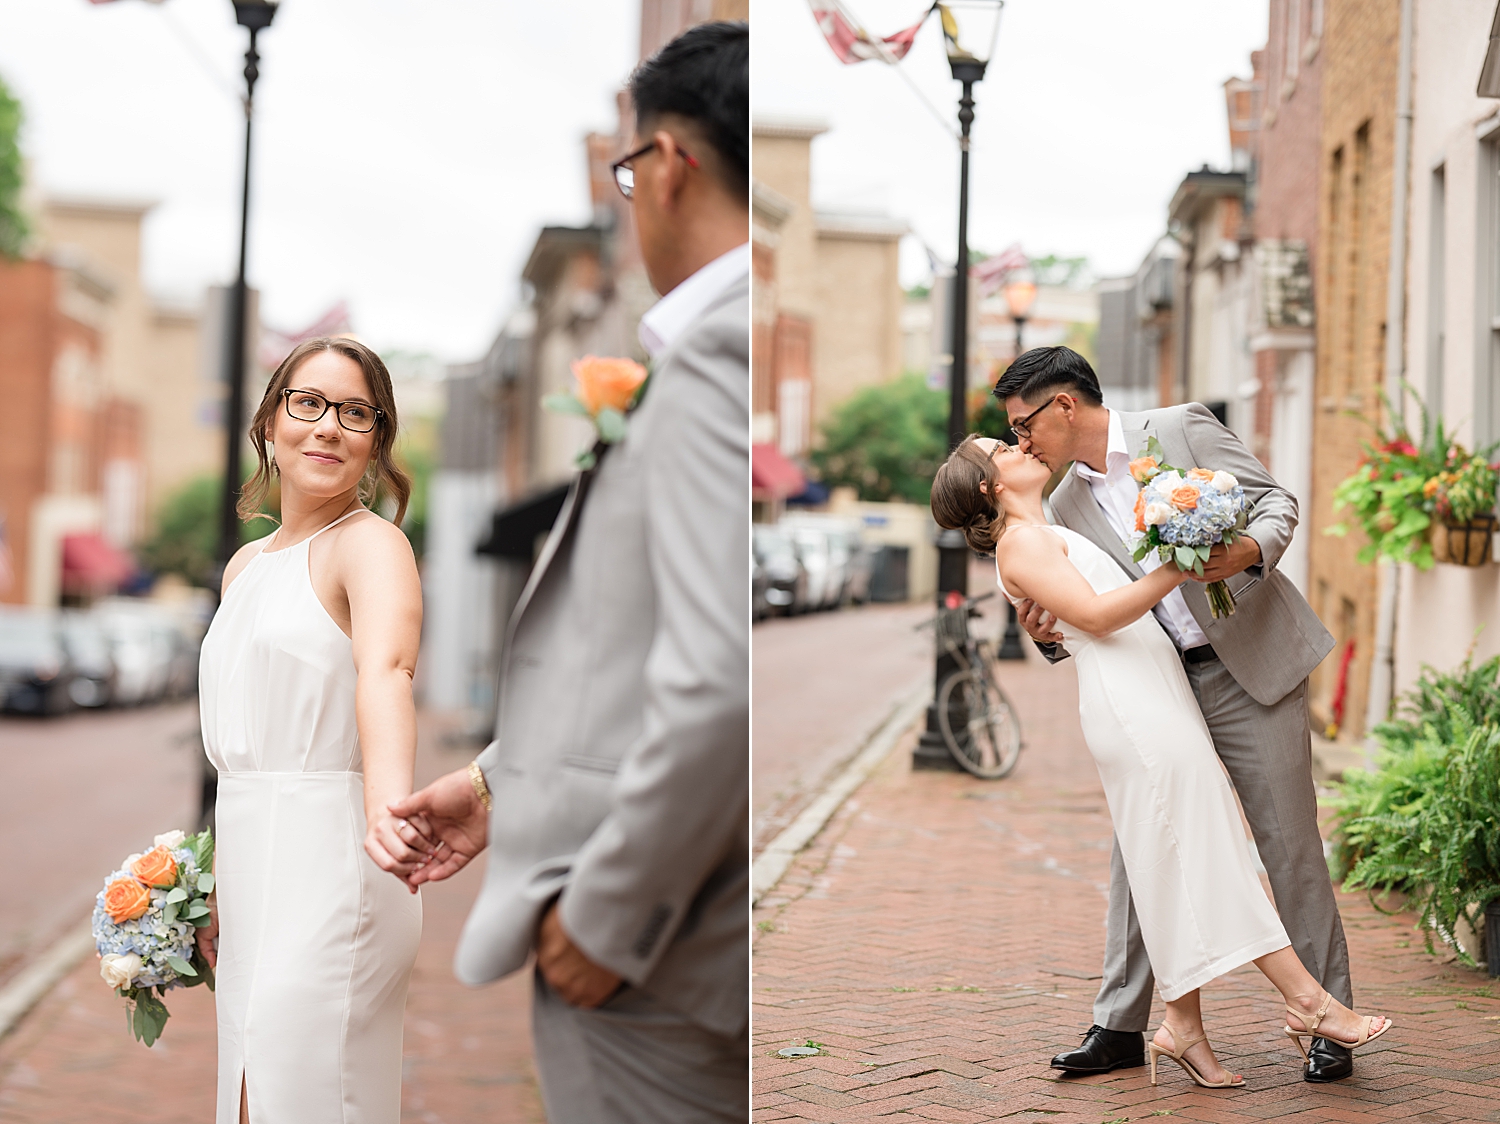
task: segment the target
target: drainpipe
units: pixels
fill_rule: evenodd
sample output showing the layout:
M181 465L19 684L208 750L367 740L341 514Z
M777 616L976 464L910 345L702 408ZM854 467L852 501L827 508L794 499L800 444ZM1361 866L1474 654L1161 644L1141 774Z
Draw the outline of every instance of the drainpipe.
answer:
M1405 305L1409 171L1412 121L1412 57L1414 30L1414 0L1401 0L1391 224L1391 243L1386 316L1385 391L1395 411L1392 421L1399 425L1404 418ZM1388 717L1394 689L1396 616L1399 591L1399 567L1392 561L1380 563L1380 596L1376 626L1376 641L1365 722L1367 759L1372 760L1377 747L1370 731Z

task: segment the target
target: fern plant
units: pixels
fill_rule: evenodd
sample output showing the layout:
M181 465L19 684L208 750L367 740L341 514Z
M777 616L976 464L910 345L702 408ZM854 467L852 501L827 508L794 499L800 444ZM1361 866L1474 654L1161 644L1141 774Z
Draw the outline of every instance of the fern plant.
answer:
M1486 902L1500 897L1500 682L1500 656L1474 667L1469 659L1449 674L1427 668L1405 700L1401 715L1373 731L1385 748L1377 772L1350 771L1332 801L1337 823L1330 873L1344 880L1345 890L1366 889L1378 908L1377 895L1400 891L1418 908L1429 951L1434 932L1455 949L1460 960L1472 966L1474 962L1453 937L1460 917L1477 929Z

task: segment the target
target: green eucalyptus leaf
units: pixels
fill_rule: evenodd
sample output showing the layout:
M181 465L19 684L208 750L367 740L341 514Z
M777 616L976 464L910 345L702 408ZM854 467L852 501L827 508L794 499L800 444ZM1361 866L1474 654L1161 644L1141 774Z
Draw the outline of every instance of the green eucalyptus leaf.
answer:
M162 918L163 924L169 925L176 921L178 916L178 903L169 901L164 905Z
M205 902L198 900L189 905L183 916L189 920L200 917L209 917L210 911Z
M165 898L166 903L170 904L188 900L189 894L187 890L179 886L169 891Z
M1175 550L1175 561L1179 568L1184 571L1192 569L1197 559L1197 555L1193 548L1185 546L1177 546Z
M181 976L196 976L198 973L188 961L176 956L169 956L167 959L170 966Z
M594 419L599 433L600 439L608 444L616 444L625 438L627 430L626 420L623 414L611 407L603 407Z
M213 874L208 872L204 872L199 875L197 882L197 889L204 894L208 894L213 892L215 885L215 878Z
M543 397L541 404L543 408L552 412L569 415L588 417L589 413L585 404L571 393L557 393Z

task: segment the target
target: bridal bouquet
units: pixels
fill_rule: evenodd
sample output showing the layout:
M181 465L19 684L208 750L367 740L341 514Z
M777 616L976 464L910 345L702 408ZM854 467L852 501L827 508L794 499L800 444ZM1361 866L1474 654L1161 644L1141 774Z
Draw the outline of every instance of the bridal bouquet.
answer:
M205 899L215 886L211 871L215 841L207 829L193 837L176 830L156 836L150 852L128 856L121 868L108 875L97 898L91 926L100 958L100 976L127 1000L127 1022L136 1039L151 1047L160 1036L170 1014L160 998L168 990L205 983L213 990L213 972L196 947L196 929L209 924L210 911Z
M1137 563L1153 550L1165 561L1172 561L1183 571L1191 570L1201 576L1213 545L1233 545L1248 524L1249 502L1237 479L1231 473L1197 468L1181 470L1167 464L1160 443L1152 436L1143 455L1129 463L1131 475L1140 486L1135 506L1135 529L1126 543ZM1213 617L1220 618L1235 613L1235 599L1223 581L1209 583L1206 590Z
M599 443L608 445L624 440L626 432L626 415L638 404L648 377L647 369L635 361L624 358L603 358L590 355L571 362L571 368L577 383L577 392L547 395L542 402L543 407L554 412L585 417L594 425ZM576 457L576 467L585 471L593 467L598 455L592 450L585 450Z

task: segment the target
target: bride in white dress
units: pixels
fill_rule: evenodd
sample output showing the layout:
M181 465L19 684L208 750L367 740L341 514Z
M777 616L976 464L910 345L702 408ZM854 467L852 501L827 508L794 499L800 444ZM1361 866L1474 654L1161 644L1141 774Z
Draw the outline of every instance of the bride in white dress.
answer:
M1001 590L1014 602L1028 597L1056 616L1078 673L1082 733L1099 770L1147 950L1166 1009L1165 1021L1149 1045L1154 1085L1158 1057L1172 1057L1200 1086L1237 1088L1244 1080L1218 1063L1204 1033L1197 989L1214 978L1252 961L1281 992L1288 1012L1285 1033L1298 1043L1313 1032L1353 1048L1383 1034L1391 1024L1385 1017L1360 1017L1325 993L1299 961L1254 869L1237 805L1173 645L1149 609L1189 576L1165 565L1133 582L1107 554L1083 535L1046 523L1041 494L1051 472L1041 461L993 439L970 436L939 470L932 489L932 510L940 526L961 530L975 551L995 554Z
M411 686L420 635L421 595L412 551L400 529L363 506L378 481L404 510L409 483L390 457L397 424L390 377L378 356L352 339L320 339L303 343L280 365L250 426L260 465L239 503L242 518L256 511L274 472L281 480L281 522L273 534L240 548L225 570L221 603L201 647L200 700L204 746L218 773L215 922L199 936L208 953L217 934L218 1124L398 1124L406 989L421 931L421 899L385 871L405 876L424 860L423 837L393 816L385 806L412 790L416 732Z

